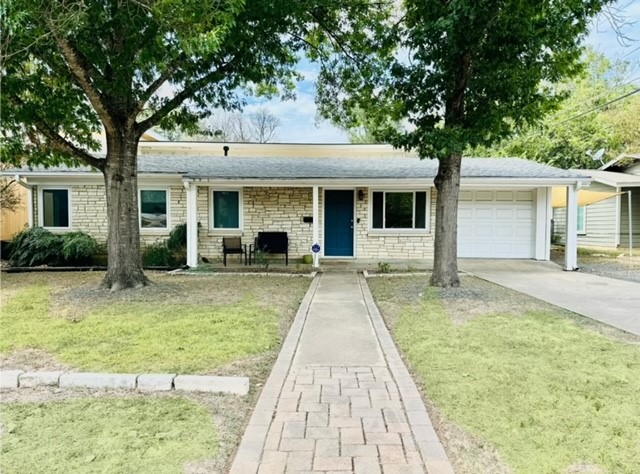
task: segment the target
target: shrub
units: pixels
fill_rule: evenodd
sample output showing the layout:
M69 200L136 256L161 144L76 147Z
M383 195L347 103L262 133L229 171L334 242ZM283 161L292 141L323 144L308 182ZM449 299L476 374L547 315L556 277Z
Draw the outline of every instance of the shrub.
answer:
M173 257L165 242L161 242L159 241L147 246L144 251L142 257L143 265L149 267L160 267L173 266L174 264Z
M98 242L91 236L82 232L73 232L62 235L62 255L64 258L66 264L83 265L91 263L92 259L98 252L100 248Z
M27 267L43 265L55 265L60 264L63 260L61 251L62 243L62 237L40 227L33 227L22 231L15 236L11 243L10 255L10 259L15 266L22 267Z
M176 225L171 232L168 240L167 241L167 247L170 251L175 253L180 251L186 248L187 244L187 228L186 223Z

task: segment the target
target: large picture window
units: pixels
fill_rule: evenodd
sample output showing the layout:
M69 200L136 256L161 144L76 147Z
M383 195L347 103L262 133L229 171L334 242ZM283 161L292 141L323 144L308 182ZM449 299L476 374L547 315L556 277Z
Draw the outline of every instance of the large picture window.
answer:
M213 191L212 201L213 215L213 229L240 229L240 191L232 191L228 190L222 191Z
M140 227L143 229L164 229L168 228L167 209L167 202L168 194L167 190L140 190Z
M69 228L69 191L66 189L42 189L42 227L61 228Z
M372 229L427 229L427 191L374 191L372 194Z

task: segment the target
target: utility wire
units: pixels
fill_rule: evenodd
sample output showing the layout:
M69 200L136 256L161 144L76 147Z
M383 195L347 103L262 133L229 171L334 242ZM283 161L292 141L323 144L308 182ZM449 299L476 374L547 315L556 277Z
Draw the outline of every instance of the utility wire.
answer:
M590 113L596 111L616 102L617 102L637 93L640 92L640 88L638 88L603 104L586 111L574 116L556 123L550 125L555 126L577 119Z
M635 82L640 79L640 76L637 76L624 82L619 84L615 85L606 91L589 98L585 99L585 102L588 101L592 102L602 97L607 95L614 90L625 86ZM564 110L566 111L570 111L581 108L581 104L577 104Z

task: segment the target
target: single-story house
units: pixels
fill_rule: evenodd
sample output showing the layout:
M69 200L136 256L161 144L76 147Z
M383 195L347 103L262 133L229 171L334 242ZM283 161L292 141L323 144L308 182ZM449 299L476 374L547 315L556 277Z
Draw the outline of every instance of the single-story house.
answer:
M434 183L438 161L403 155L363 157L356 153L324 158L312 157L234 156L139 155L138 179L141 237L143 244L166 238L175 225L187 222L189 266L197 266L200 256L219 258L222 253L222 237L238 236L248 245L260 231L283 231L288 233L290 257L309 254L313 244L320 244L319 257L326 259L433 259L436 194ZM552 211L551 198L553 187L564 187L570 204L576 202L577 189L590 183L588 176L521 159L509 158L464 158L462 168L458 225L458 255L464 258L507 258L549 260ZM103 242L107 235L106 206L102 174L87 167L25 168L11 171L29 191L29 224L42 226L57 232L81 229ZM572 270L576 268L576 249L569 242L565 267ZM575 222L575 206L568 216Z
M573 170L579 173L591 176L593 181L587 190L578 191L577 235L578 245L582 247L629 248L630 241L633 248L640 248L640 155L623 155L603 166L607 170ZM566 210L560 203L560 207L554 208L555 235L558 240L564 241L564 227L566 223Z

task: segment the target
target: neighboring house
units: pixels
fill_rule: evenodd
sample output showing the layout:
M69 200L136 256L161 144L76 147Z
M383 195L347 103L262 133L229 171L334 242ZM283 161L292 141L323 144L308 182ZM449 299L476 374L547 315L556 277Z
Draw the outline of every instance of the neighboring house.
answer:
M27 192L22 186L14 184L11 188L13 192L17 195L20 201L17 209L11 211L7 209L0 209L0 241L5 242L9 241L17 233L24 229L28 224L27 199ZM5 186L11 181L11 178L0 179L0 187Z
M592 204L579 206L578 211L577 236L579 246L590 247L615 248L629 248L629 228L631 227L632 243L634 248L640 248L640 155L622 155L606 164L599 170L573 170L579 173L591 176L593 181L586 191L585 202L596 199L595 193L602 193L602 197L607 197ZM554 213L554 224L559 231L554 231L559 241L563 243L566 210L562 208L555 208ZM578 193L578 204L580 204L582 191ZM594 195L592 200L589 196L590 192ZM631 204L631 213L628 211Z
M389 151L391 147L345 146L323 158L293 157L272 157L289 145L261 145L267 156L249 157L231 156L139 156L139 191L141 238L144 244L166 238L175 225L186 222L188 231L188 264L197 265L198 255L214 258L221 257L223 236L241 236L244 243L250 244L259 231L286 231L289 236L290 256L309 254L314 243L320 243L322 258L353 259L433 259L433 241L437 196L433 183L437 170L437 160L424 160ZM551 189L555 186L566 187L568 196L575 201L577 186L589 184L589 177L526 160L507 158L465 158L462 167L458 229L459 256L471 258L512 258L548 260L550 255L551 223ZM90 168L49 168L14 170L31 190L31 205L34 223L56 231L83 230L104 242L107 234L106 208L102 176ZM568 250L567 270L576 268L575 259ZM374 157L362 157L361 149L369 150Z

